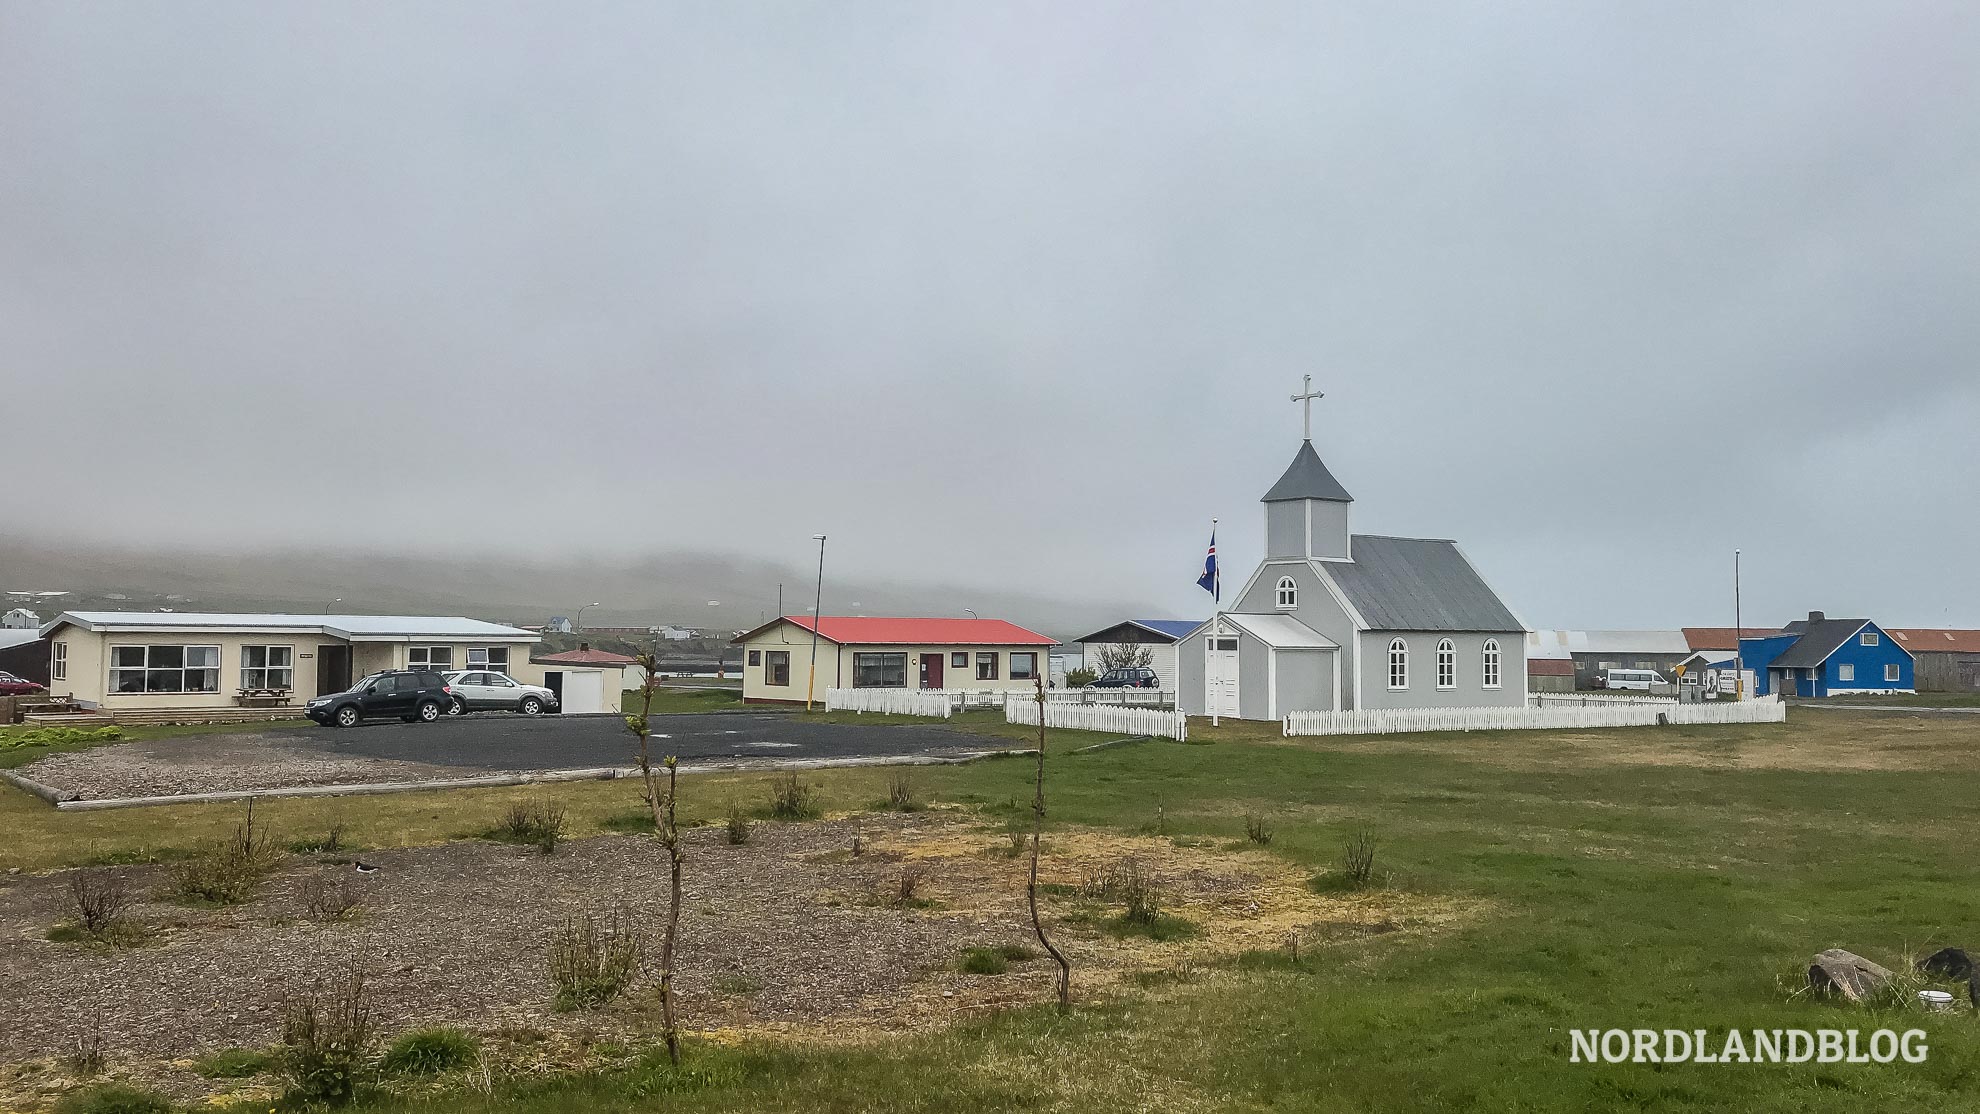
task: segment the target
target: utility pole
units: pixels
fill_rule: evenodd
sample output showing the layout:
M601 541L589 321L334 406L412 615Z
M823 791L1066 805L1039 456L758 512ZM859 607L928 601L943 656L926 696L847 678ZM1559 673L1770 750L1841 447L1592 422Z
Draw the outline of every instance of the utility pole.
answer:
M812 709L813 695L815 690L816 662L820 627L822 620L822 571L827 535L821 534L812 537L820 543L816 592L812 618L813 637L811 641L811 647L806 706L807 713Z
M1741 551L1736 548L1735 553L1735 694L1736 702L1744 699L1743 682L1744 678L1743 663L1743 620L1741 611L1740 569Z

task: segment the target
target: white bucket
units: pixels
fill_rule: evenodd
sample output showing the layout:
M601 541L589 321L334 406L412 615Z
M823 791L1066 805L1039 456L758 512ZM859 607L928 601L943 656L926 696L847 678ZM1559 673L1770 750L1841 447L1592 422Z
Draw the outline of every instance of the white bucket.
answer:
M1952 994L1943 990L1927 989L1917 991L1917 998L1924 1009L1931 1011L1946 1011L1952 1008L1954 999Z

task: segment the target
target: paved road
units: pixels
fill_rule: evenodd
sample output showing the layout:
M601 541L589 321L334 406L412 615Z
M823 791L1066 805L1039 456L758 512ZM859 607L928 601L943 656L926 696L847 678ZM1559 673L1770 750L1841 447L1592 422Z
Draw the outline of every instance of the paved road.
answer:
M347 729L322 728L285 735L286 739L339 758L378 758L478 770L517 771L630 766L635 743L619 717L526 717L488 713L424 724L378 723ZM677 754L684 765L751 759L805 759L890 757L995 750L1011 743L932 725L873 726L805 722L787 714L660 715L653 718L656 748L662 754Z

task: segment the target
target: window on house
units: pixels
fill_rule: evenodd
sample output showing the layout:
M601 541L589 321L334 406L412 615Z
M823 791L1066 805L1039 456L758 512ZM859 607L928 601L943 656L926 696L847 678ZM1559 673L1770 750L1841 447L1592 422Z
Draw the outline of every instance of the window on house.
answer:
M248 689L270 689L289 690L293 688L293 647L285 646L243 646L241 661L241 687Z
M1283 576L1278 580L1276 594L1276 604L1278 608L1287 609L1295 608L1297 604L1297 584L1292 576Z
M1454 642L1449 639L1444 639L1439 642L1437 649L1437 688L1442 689L1452 689L1456 687L1456 652Z
M976 657L976 680L995 680L999 678L998 654L994 652L979 652Z
M1388 659L1389 667L1389 689L1394 690L1408 689L1409 681L1408 649L1404 639L1398 638L1390 642Z
M1860 635L1860 644L1867 647L1872 646L1876 646L1880 644L1880 638L1878 634L1874 632L1866 631Z
M750 666L759 666L761 663L761 650L757 649L750 649L747 654L747 664Z
M1899 664L1894 663L1885 665L1885 680L1888 682L1896 683L1901 681L1901 668Z
M866 687L905 688L907 683L907 654L903 652L854 653L853 684L855 688Z
M1482 683L1484 688L1496 689L1501 687L1501 672L1502 658L1500 646L1496 639L1488 639L1484 644L1482 656Z
M790 682L790 651L763 651L763 683L768 686L788 686Z
M509 662L509 649L506 645L495 647L471 647L466 652L466 668L507 674Z
M1847 663L1842 663L1838 665L1838 681L1849 682L1855 680L1855 668L1853 664Z
M1011 680L1033 680L1037 675L1037 654L1033 652L1011 652L1009 675Z
M66 642L56 642L52 644L51 667L51 680L66 680L67 654L68 648Z
M452 667L452 652L450 646L412 646L408 652L408 669L418 670L425 669L440 672L450 671Z
M219 691L219 646L113 646L110 691L117 693L207 693Z
M1210 640L1212 649L1223 652L1236 652L1239 648L1239 639L1234 637L1220 638Z
M969 653L965 651L957 651L950 654L949 668L960 671L968 669L969 664Z

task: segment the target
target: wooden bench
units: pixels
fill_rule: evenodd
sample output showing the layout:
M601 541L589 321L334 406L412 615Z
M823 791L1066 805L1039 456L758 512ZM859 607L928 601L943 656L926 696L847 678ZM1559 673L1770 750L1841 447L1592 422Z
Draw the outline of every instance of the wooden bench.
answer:
M237 692L237 700L243 707L255 704L284 705L288 703L293 690L285 689L261 688L254 689L242 688Z

